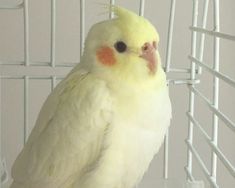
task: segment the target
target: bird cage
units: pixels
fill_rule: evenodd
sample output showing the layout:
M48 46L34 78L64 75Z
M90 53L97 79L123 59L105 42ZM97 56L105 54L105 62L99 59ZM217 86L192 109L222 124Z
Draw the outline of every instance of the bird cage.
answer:
M235 34L235 26L233 22L235 2L227 0L222 1L216 0L184 0L180 1L172 0L165 1L159 0L120 1L111 0L101 2L124 6L148 18L157 28L160 34L160 52L164 68L167 75L173 110L173 117L170 128L166 134L164 143L160 151L155 158L139 187L151 187L184 188L197 187L230 188L235 187L235 141L234 137L235 125L235 89L235 67L233 61L235 57ZM0 0L0 57L1 79L1 113L0 150L1 174L0 188L6 188L10 185L11 179L10 173L13 162L25 143L34 125L39 110L47 96L79 60L82 53L85 36L91 25L98 21L114 17L113 13L105 14L100 4L93 1L77 0L68 1L64 0L37 1L33 0Z

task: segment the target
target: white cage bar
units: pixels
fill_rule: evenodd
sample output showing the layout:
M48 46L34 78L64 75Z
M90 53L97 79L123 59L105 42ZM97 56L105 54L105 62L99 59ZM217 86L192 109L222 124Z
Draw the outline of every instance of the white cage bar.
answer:
M233 35L228 34L216 31L213 31L198 27L192 27L191 25L190 30L192 30L200 33L207 34L213 36L214 36L225 39L233 41L235 41L235 36Z
M209 0L204 0L203 12L202 21L202 28L205 28L207 23L208 8L209 4ZM205 35L203 32L200 37L199 52L198 57L201 62L203 60L204 50ZM198 72L200 75L202 72L202 70L200 66L199 65Z
M140 16L144 16L145 2L145 0L140 0L139 13Z
M29 101L28 103L29 93L29 78L28 76L24 76L24 135L23 133L24 140L24 144L26 143L28 136L28 113L29 115L28 110L28 108L29 104L28 106Z
M192 25L195 26L197 25L198 9L198 0L194 0L193 3L193 12L192 21ZM197 33L193 31L192 30L191 47L191 52L192 56L196 56L196 47ZM191 151L189 147L188 149L188 163L186 168L188 173L190 176L194 176L192 174L192 149ZM194 115L194 106L195 96L193 92L191 91L190 90L189 97L189 110L192 115ZM190 120L189 122L188 135L188 141L191 145L193 141L193 124ZM191 80L195 80L196 76L196 67L194 62L192 60L191 63L191 72L190 76ZM194 84L193 84L188 87L194 88Z
M55 42L56 32L55 34L56 26L56 0L51 0L51 52L50 59L51 63L50 61L52 67L55 67L55 48L56 44Z
M85 0L80 0L80 58L81 58L83 51L84 40L85 30Z
M24 0L23 8L24 16L24 62L25 66L28 66L29 64L29 19L28 4L28 0Z
M171 0L170 12L168 28L167 46L166 52L166 56L165 71L167 74L170 70L171 58L172 45L173 33L174 24L175 10L175 0ZM164 157L163 161L164 165L163 172L163 176L166 180L168 177L168 170L169 152L169 130L167 130L164 141Z
M111 6L110 6L109 19L111 19L115 16L114 15L113 11L111 11ZM110 5L114 5L115 4L115 0L110 0Z
M214 38L213 61L213 69L218 72L219 70L219 66L220 44L220 40L219 38L215 36ZM218 109L219 103L219 78L215 76L213 78L213 104L216 110ZM217 146L218 140L218 116L213 111L213 120L212 124L213 124L212 128L213 130L212 137L212 141L215 146ZM215 31L219 32L220 30L219 10L219 0L214 0L214 27ZM212 158L211 165L212 169L211 170L211 174L212 178L216 181L217 177L217 157L216 153L212 150Z
M188 113L187 111L187 115L189 119L189 136L186 142L189 150L188 165L185 169L188 177L191 180L193 176L192 169L192 155L194 156L206 178L213 188L219 188L217 181L217 158L219 158L230 174L235 178L235 168L232 164L218 147L217 145L218 141L218 122L219 118L232 130L230 131L235 131L235 124L223 113L219 109L219 81L220 79L224 81L229 85L233 87L235 86L235 81L228 76L219 72L219 58L220 54L219 50L220 46L220 39L224 39L234 41L235 37L231 35L220 32L219 9L219 0L213 0L213 10L214 30L212 31L206 29L206 18L208 10L208 5L209 1L205 0L204 5L202 28L200 28L196 22L197 10L194 11L194 16L193 23L190 29L192 32L192 49L193 49L189 58L191 62L192 66L198 65L200 69L204 69L213 75L213 100L212 102L206 97L197 89L193 85L189 85L190 95L191 93L190 102L190 108ZM209 137L206 132L195 118L193 112L192 106L194 106L194 96L196 95L202 99L213 113L212 130L212 137ZM205 164L198 152L193 145L192 140L192 132L193 126L196 126L200 131L203 136L210 147L212 152L211 166L211 170L207 169ZM213 68L210 67L203 62L204 41L206 35L210 35L214 37L213 58ZM200 33L201 37L198 57L194 50L197 44L196 37L196 33ZM198 0L194 0L194 5L198 8L196 5ZM191 78L194 76L195 72L192 72L193 76ZM201 73L201 70L198 71Z

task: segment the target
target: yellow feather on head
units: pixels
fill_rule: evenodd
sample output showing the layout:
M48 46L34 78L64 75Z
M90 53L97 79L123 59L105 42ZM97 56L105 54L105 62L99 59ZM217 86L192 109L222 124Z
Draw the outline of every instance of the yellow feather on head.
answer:
M82 59L82 63L87 64L93 71L100 72L105 75L110 73L113 77L117 77L122 79L138 81L151 78L149 77L159 77L158 74L163 75L162 72L160 57L157 49L157 45L159 41L159 36L155 28L147 19L119 6L110 5L106 5L106 7L115 14L115 18L97 23L90 30L86 40L84 53ZM116 48L120 46L120 50Z

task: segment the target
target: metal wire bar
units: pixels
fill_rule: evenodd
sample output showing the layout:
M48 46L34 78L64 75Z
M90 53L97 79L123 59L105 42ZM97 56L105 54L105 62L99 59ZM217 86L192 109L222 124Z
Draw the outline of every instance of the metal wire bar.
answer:
M220 60L219 62L220 48L220 38L214 36L214 40L213 59L213 70L217 72L219 72L219 66ZM213 80L213 105L216 110L218 110L219 104L219 78L214 75ZM215 146L217 146L218 142L218 117L215 112L213 112L212 129L212 141ZM219 0L214 0L214 27L216 32L218 32L220 31L220 27L219 12L220 14L219 7ZM212 150L211 170L211 174L215 181L217 181L217 154Z
M213 69L204 63L195 58L191 56L189 56L189 59L193 61L207 70L207 71L221 79L233 87L235 87L235 80L232 79L228 76L224 74L220 73L220 72Z
M174 20L175 12L175 0L172 0L171 3L170 12L169 23L168 32L168 36L166 56L166 62L165 71L167 74L170 70L171 52L172 47L173 29ZM169 153L169 129L168 129L165 136L164 143L164 161L163 176L166 180L168 177L168 173Z
M84 39L85 33L85 0L80 0L80 59L81 61L81 57L83 52Z
M28 0L24 0L24 10L23 8L24 14L24 60L25 66L28 66L29 64L29 19L28 4Z
M145 0L140 0L139 10L139 14L140 16L144 16L145 2Z
M1 145L2 141L2 108L0 108L0 172L3 170L2 167L2 143ZM0 188L2 188L2 174L0 173ZM0 92L0 107L2 106L2 93ZM2 87L1 83L2 85L2 80L0 80L0 90L1 92L2 91Z
M185 84L191 84L189 85L193 84L197 84L200 83L200 80L196 79L195 80L187 79L169 79L168 82L171 83L176 84L174 85Z
M10 61L0 61L0 65L7 65L12 66L19 65L17 66L25 65L25 62L23 61L16 61L18 62ZM60 62L56 63L55 67L72 67L76 66L79 62ZM169 68L171 69L167 72L178 73L190 73L191 71L191 69L187 68ZM51 62L42 62L30 61L29 66L51 66ZM197 69L196 72L197 74Z
M179 85L180 84L196 84L200 83L200 80L196 80L184 79L171 79L166 81L168 81L168 83ZM30 75L32 76L28 76L28 79L43 80L47 79L51 79L52 81L52 77L56 77L56 80L60 79L60 80L65 78L67 76L54 76L56 75L48 76L41 76L43 75L36 76ZM18 75L20 76L10 75L2 75L1 77L0 75L0 79L24 79L24 76Z
M204 129L202 127L198 121L196 121L196 119L188 112L187 111L187 115L194 124L200 131L200 132L203 136L211 148L216 154L224 165L228 170L233 177L235 177L235 169L231 163L225 156L214 142L208 135Z
M190 181L195 181L195 179L192 174L187 167L184 167L184 169L186 173L186 174Z
M235 41L235 36L233 35L228 34L220 32L208 30L209 29L205 29L198 27L189 27L190 30L206 34L213 36L214 36L225 39L232 41Z
M50 56L51 66L54 67L55 67L55 45L56 47L55 38L56 22L56 0L51 0L51 47L50 52L51 52Z
M60 80L65 78L65 76L59 76L54 75L50 76L52 75L48 76L39 76L41 75L37 76L32 75L30 76L28 75L27 77L30 81L31 79L34 80L48 80L46 79L50 80L55 76L56 78L56 80ZM0 76L0 79L23 79L26 77L24 76L14 76L16 75L11 76L7 75L8 76Z
M51 76L51 90L52 92L55 87L56 85L56 78L57 80L56 76Z
M210 173L207 168L200 156L196 150L193 146L191 142L188 140L185 141L187 145L189 150L191 151L198 163L200 168L202 169L202 171L209 182L213 187L214 188L219 188L219 187L215 181L213 177L210 176ZM189 168L189 172L191 172L190 170Z
M168 172L169 156L169 129L168 129L165 136L164 141L164 155L163 162L164 166L163 171L163 176L166 180L168 177Z
M218 109L215 108L214 105L211 104L211 103L201 92L194 88L190 87L190 90L200 97L207 105L212 111L213 112L225 123L225 125L233 131L235 132L235 123L233 122L225 115Z
M171 0L170 14L169 21L168 34L167 41L166 58L165 69L166 73L170 71L171 57L172 47L173 31L174 25L175 9L175 0Z
M202 21L202 28L204 28L205 30L207 22L208 8L209 4L209 0L204 0L203 12ZM199 52L198 57L200 61L203 61L204 50L205 34L203 33L201 33L201 36L199 46ZM200 74L202 73L202 69L199 65L198 69L198 73Z
M28 76L24 76L24 132L23 137L24 135L23 139L24 137L24 144L26 143L28 136L28 105L29 89L29 78Z
M193 3L193 13L192 24L193 26L197 26L198 12L198 0L194 0ZM194 31L192 31L191 46L191 55L194 57L196 54L196 49L197 33ZM194 103L195 97L193 92L191 91L190 90L189 97L189 109L190 113L194 114ZM188 153L187 168L190 174L192 174L192 152L189 148L188 151ZM188 139L190 143L193 143L193 124L189 119L188 135ZM195 62L191 61L191 76L190 74L191 80L195 80L195 71L196 69ZM188 86L192 88L195 86L193 85Z
M0 61L0 65L7 65L12 66L19 65L17 66L25 65L25 62L23 61L16 61L18 62L10 61ZM60 62L56 63L55 67L72 67L76 66L79 62ZM178 73L190 73L191 71L191 69L183 68L169 68L171 69L167 72ZM42 62L30 61L29 66L51 66L51 62ZM197 69L196 72L197 74Z
M191 69L183 68L170 68L168 71L169 72L183 73L190 73L191 71ZM164 69L165 73L167 70L166 71L166 66Z
M114 17L114 13L111 9L111 6L110 6L109 17L109 19L112 19ZM110 5L112 5L116 4L115 3L115 0L110 0Z
M0 9L14 9L12 10L16 9L20 9L23 8L24 4L25 3L21 2L15 5L0 5Z
M79 63L80 62L61 62L57 63L54 67L73 67ZM0 65L14 66L16 65L20 66L25 65L25 61L11 62L13 61L7 61L3 62L0 62ZM35 62L29 61L29 65L27 66L51 66L51 62Z
M200 80L196 80L184 79L171 79L167 80L168 83L177 84L175 85L184 84L196 84L200 83ZM24 77L25 76L19 75L18 76L12 75L2 75L1 74L0 79L23 79ZM46 76L48 75L42 76L44 75L34 76L32 75L27 77L30 79L39 79L37 80L44 79L51 79L51 77L55 77L53 75L51 76ZM62 79L66 77L67 76L55 76L58 79Z

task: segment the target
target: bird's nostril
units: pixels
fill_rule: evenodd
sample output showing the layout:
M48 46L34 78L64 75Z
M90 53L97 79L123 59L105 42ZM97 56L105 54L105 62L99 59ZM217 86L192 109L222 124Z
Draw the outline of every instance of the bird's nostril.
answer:
M146 44L143 48L144 52L145 51L149 48L148 47Z
M147 51L149 46L148 42L147 44L146 42L142 48L143 51Z

